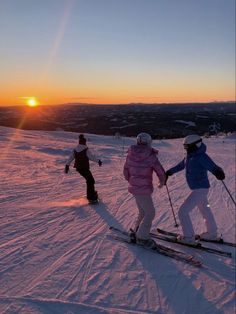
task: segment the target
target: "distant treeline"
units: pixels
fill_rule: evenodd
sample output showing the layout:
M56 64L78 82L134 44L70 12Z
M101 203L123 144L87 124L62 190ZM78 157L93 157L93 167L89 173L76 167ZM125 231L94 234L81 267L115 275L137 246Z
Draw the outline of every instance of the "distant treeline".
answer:
M171 138L182 137L192 133L205 134L214 134L218 132L236 132L236 106L235 102L214 102L216 103L166 104L138 104L116 105L99 105L77 104L71 104L48 106L41 106L37 108L15 107L0 107L0 125L24 129L39 130L63 130L67 131L109 135L119 134L127 136L134 136L141 131L148 132L155 138Z

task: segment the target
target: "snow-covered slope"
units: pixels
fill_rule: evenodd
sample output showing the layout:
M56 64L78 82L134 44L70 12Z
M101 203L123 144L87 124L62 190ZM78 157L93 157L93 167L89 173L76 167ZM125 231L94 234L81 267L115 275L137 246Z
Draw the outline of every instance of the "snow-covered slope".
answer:
M151 252L113 240L109 236L109 224L126 229L131 227L137 213L134 200L127 190L127 184L123 178L122 171L127 148L134 140L92 135L88 135L88 144L104 162L102 167L91 163L91 167L96 180L96 186L101 200L98 205L87 205L81 197L85 194L85 183L72 167L68 176L63 173L65 162L70 151L77 143L78 134L62 132L49 132L23 131L0 127L0 156L1 162L0 179L0 313L61 313L115 313L146 313L209 314L222 313L233 314L235 310L235 249L228 247L223 247L234 254L232 259L218 256L177 245L164 244L194 255L205 264L203 268L197 268ZM210 174L211 187L209 200L221 232L228 241L235 241L235 208L223 185ZM235 139L211 138L205 140L208 146L208 152L217 163L224 168L226 175L225 182L235 198ZM156 209L156 215L153 225L170 230L175 230L166 190L156 188L153 196ZM154 141L153 146L159 149L159 158L165 169L175 164L183 155L181 139L176 140ZM169 189L176 211L188 193L183 172L170 178ZM204 231L203 222L197 210L193 210L192 216L196 232ZM210 246L220 248L220 244ZM156 186L157 180L153 179Z

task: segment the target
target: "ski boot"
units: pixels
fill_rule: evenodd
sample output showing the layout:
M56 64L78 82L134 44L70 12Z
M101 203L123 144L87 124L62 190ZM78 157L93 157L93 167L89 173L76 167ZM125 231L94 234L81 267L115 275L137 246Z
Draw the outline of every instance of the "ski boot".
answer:
M132 229L130 229L130 235L129 233L131 243L136 243L136 234L134 230Z
M90 204L97 204L99 202L98 198L98 194L96 190L94 194L92 197L87 197L88 200Z
M184 243L182 244L196 245L196 247L199 243L195 238L194 236L190 237L192 236L188 237L183 235L179 235L177 238L177 242Z
M204 232L200 234L199 237L200 239L214 241L219 241L223 238L222 237L215 235L217 234L212 234L208 232Z
M156 242L152 239L151 238L147 239L143 239L137 238L136 240L138 244L142 245L150 249L151 249L155 250L157 247L157 246Z

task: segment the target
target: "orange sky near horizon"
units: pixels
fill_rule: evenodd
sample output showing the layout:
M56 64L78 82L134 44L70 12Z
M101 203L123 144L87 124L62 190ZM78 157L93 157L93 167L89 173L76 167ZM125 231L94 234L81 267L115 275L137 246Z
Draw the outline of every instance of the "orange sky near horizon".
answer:
M227 84L224 86L223 82L215 82L211 85L204 81L198 81L188 83L180 80L177 83L173 82L156 82L153 80L151 85L149 81L145 83L145 79L134 82L123 82L119 85L117 84L113 85L107 81L105 84L98 83L96 87L86 87L84 83L82 88L77 88L68 82L64 81L64 86L57 86L53 87L52 83L44 87L34 87L32 81L27 89L27 84L23 81L18 84L13 82L11 86L3 91L0 95L0 106L4 106L25 105L27 98L34 97L38 100L40 105L51 105L71 103L112 104L143 103L172 103L226 101L231 101L235 100L235 88Z

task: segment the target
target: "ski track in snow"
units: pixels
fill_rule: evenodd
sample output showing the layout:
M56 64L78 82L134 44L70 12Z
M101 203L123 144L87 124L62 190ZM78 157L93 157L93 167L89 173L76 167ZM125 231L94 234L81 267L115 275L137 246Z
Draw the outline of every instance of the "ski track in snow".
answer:
M74 170L72 164L68 176L63 173L65 161L71 150L76 145L78 134L65 132L22 131L0 126L1 167L0 199L0 313L8 314L19 313L59 313L96 313L123 314L127 313L164 314L233 314L235 310L235 248L221 247L233 253L233 259L225 258L165 242L159 243L195 255L205 266L200 269L158 254L153 254L143 249L113 240L109 236L109 225L128 230L132 225L137 214L134 198L127 192L127 184L123 177L123 166L128 146L135 142L132 138L117 139L107 136L87 135L89 147L97 153L103 161L103 167L90 163L100 198L99 204L93 205L87 204L82 197L85 193L85 182ZM226 240L235 241L235 208L223 185L210 174L211 188L209 195L209 201L220 229ZM215 161L224 168L226 175L225 182L235 199L235 143L233 139L211 138L205 140L208 146L208 152ZM176 231L165 187L161 189L156 188L153 197L157 213L152 226ZM170 140L154 141L153 146L159 150L159 158L166 170L183 158L182 139ZM169 178L168 186L176 214L188 191L183 172ZM193 210L192 217L196 232L204 232L203 222L197 210ZM208 244L203 244L219 248L220 245ZM154 176L154 185L157 186L157 180Z

